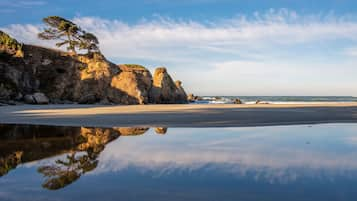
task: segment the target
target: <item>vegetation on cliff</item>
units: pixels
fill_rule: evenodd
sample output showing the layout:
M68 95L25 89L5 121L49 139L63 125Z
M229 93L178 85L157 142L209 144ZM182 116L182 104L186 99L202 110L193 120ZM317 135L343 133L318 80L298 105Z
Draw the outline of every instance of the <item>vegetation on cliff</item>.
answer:
M11 37L7 34L4 32L0 30L0 53L5 53L13 55L21 56L22 54L22 48L23 44L19 43L17 40Z
M83 30L77 25L69 20L58 16L50 16L43 19L43 21L48 27L42 32L38 34L38 38L45 40L57 40L61 41L55 44L59 47L65 45L67 46L67 50L71 51L76 54L76 49L82 50L86 50L90 53L95 52L99 52L99 48L98 46L99 42L97 38L94 34L87 32Z

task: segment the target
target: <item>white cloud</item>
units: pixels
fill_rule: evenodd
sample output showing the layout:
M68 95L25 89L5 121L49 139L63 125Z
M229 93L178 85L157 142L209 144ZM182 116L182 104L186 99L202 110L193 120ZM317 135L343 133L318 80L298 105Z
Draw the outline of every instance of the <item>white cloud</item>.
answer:
M337 16L330 14L300 15L293 11L283 9L279 10L271 10L265 13L255 13L253 17L249 16L237 16L233 18L208 22L187 21L158 17L154 20L143 20L135 24L128 24L119 20L109 20L93 17L77 17L72 19L83 28L96 34L100 41L100 46L104 54L109 58L118 63L141 63L150 67L163 65L171 67L171 71L186 83L190 91L199 92L192 84L198 81L191 77L202 74L202 69L210 75L217 71L216 77L205 77L206 82L200 85L208 86L210 79L216 80L217 88L227 88L232 85L225 85L225 77L250 74L251 80L256 80L268 74L279 75L293 81L295 71L301 72L299 78L308 82L313 82L309 70L316 72L324 71L325 63L335 67L334 71L330 69L326 79L317 78L316 86L324 86L331 80L331 76L344 70L350 71L350 63L346 64L345 56L357 54L355 50L350 50L346 53L346 44L350 45L357 44L357 20L350 16ZM54 44L39 40L35 36L41 29L41 25L12 25L1 29L3 29L24 42L49 46ZM230 75L218 71L217 64L228 64L225 69L229 68ZM307 91L305 86L299 86L298 82L292 83L301 94ZM272 90L279 87L279 83L271 84ZM236 80L233 85L240 85L245 84ZM253 81L247 85L254 85L258 89L260 85L256 85ZM314 88L314 93L322 88ZM236 94L243 91L236 90ZM280 93L286 93L283 89ZM206 93L217 93L212 91ZM348 79L343 81L353 81ZM337 93L342 91L333 91Z

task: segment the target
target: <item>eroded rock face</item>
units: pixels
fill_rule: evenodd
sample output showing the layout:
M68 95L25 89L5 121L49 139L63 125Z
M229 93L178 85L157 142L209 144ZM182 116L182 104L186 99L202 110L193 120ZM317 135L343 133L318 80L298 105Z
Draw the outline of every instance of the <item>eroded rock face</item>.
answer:
M6 46L0 44L0 100L9 100L24 101L31 104L44 104L48 102L52 103L73 102L84 104L102 103L127 104L168 103L184 103L186 94L180 84L176 86L165 68L160 68L155 71L154 81L151 74L145 67L137 65L116 65L110 62L102 54L84 55L72 55L68 53L41 47L30 45L20 45L21 51L10 49ZM35 93L42 93L44 96L38 94L34 97Z
M153 85L151 91L150 98L152 103L162 103L166 104L181 103L187 103L187 96L184 90L181 85L181 83L179 80L176 84L172 79L171 76L167 73L167 69L163 67L161 67L156 69L153 78Z
M121 73L113 77L110 84L113 89L111 96L111 99L121 99L117 101L127 104L145 104L149 103L149 98L148 100L150 90L152 86L152 78L151 74L145 67L137 65L119 65ZM121 91L125 93L125 96L115 96L116 91Z

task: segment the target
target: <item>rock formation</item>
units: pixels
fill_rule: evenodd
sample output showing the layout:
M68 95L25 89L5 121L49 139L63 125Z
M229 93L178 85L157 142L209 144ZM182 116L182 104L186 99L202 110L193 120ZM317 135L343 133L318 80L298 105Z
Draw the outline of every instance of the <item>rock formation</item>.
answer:
M118 90L126 92L127 96L115 96L113 93L112 99L118 102L124 103L125 104L129 104L133 103L138 104L145 104L149 103L149 98L148 100L150 90L152 86L152 76L150 72L144 67L139 65L131 65L125 64L127 65L119 65L121 72L118 76L113 77L111 83L111 87ZM112 91L115 93L115 90Z
M167 69L163 67L156 69L153 78L153 85L151 91L150 99L152 103L162 103L166 104L179 103L187 103L187 96L184 90L181 85L181 81L174 82L171 77L167 72Z
M151 74L145 67L138 65L117 65L110 62L102 55L98 53L94 53L90 55L74 55L69 53L31 45L21 44L6 34L0 31L0 103L15 101L19 101L34 104L59 103L68 103L75 102L83 104L103 103L124 104L173 103L187 103L187 98L186 93L181 86L181 82L174 83L165 68L158 68L155 72L154 79Z

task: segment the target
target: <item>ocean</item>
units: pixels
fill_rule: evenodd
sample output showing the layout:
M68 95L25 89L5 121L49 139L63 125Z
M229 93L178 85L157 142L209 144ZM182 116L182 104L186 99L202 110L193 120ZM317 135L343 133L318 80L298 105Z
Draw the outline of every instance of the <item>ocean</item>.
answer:
M317 104L322 103L333 102L344 103L357 102L357 97L349 96L202 96L192 104L226 104L233 103L235 99L239 99L245 104L256 104L257 101L260 101L260 103L273 104Z

